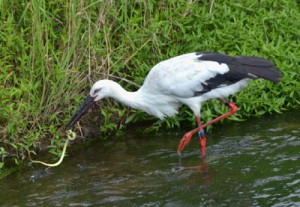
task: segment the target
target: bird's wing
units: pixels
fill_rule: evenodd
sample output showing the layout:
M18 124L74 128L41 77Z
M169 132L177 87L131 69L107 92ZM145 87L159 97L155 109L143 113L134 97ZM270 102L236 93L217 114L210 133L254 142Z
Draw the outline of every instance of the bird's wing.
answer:
M280 81L282 75L280 71L273 62L266 59L257 57L249 56L240 56L234 57L218 53L208 52L204 52L200 53L196 53L196 55L199 55L199 59L205 61L215 61L219 63L223 63L227 65L229 69L228 73L225 74L228 79L239 80L246 78L250 78L252 79L261 78L277 83Z
M246 56L234 57L218 53L208 52L203 52L201 53L191 53L178 56L161 62L152 68L147 77L142 88L146 90L150 90L153 93L160 93L178 96L178 97L187 98L201 95L217 88L228 86L244 79L253 79L262 78L278 83L281 77L281 73L272 62L262 58L252 57Z
M229 71L229 69L226 64L219 63L215 61L207 60L204 61L199 59L200 55L197 53L191 53L172 58L161 62L152 68L145 80L143 87L142 85L143 90L148 90L154 93L161 93L169 95L174 95L179 97L186 98L197 96L209 91L213 88L221 86L227 82L223 80L213 80L214 77L219 77L216 75L221 75Z

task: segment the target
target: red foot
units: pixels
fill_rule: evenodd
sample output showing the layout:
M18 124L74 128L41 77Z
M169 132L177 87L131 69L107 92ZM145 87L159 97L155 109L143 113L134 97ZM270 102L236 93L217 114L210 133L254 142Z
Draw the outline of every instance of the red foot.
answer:
M192 137L195 133L198 133L198 128L195 129L186 133L180 141L177 149L177 154L178 152L179 156L185 147L190 141ZM206 135L202 135L200 138L201 154L202 158L204 159L206 156Z
M196 132L193 132L196 130L192 130L192 131L187 132L180 141L178 146L177 149L177 153L180 154L181 154L181 153L185 147L190 141L192 137Z
M203 125L202 126L203 129L210 125L215 123L230 116L238 111L238 107L232 102L229 102L229 103L222 99L218 99L223 103L226 104L230 109L230 111L225 114L218 117L210 121ZM177 153L180 154L188 143L190 142L192 136L199 131L199 127L196 128L186 133L180 141L177 149ZM206 139L206 137L205 136L205 139L200 139L200 142L202 154L202 158L205 158Z

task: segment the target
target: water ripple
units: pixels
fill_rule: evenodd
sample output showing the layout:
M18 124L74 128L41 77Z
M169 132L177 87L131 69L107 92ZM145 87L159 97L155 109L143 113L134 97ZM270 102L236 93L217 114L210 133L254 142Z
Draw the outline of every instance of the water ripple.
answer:
M113 206L145 207L168 206L272 206L300 206L300 156L299 152L300 138L299 121L292 118L300 115L298 111L288 114L261 118L242 122L218 125L207 133L208 138L207 157L205 161L200 159L199 144L198 140L193 139L180 158L176 153L177 141L173 136L180 137L184 132L148 134L144 137L139 133L127 131L128 137L121 138L111 142L99 143L73 158L66 159L61 166L47 170L41 167L10 176L0 182L0 194L1 206L7 207L14 206Z

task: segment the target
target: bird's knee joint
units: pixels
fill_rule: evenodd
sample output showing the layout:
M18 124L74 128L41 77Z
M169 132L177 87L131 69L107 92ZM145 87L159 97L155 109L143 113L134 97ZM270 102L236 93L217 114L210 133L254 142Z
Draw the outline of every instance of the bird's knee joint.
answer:
M237 112L238 111L238 107L232 102L230 102L228 106L230 108L231 112Z

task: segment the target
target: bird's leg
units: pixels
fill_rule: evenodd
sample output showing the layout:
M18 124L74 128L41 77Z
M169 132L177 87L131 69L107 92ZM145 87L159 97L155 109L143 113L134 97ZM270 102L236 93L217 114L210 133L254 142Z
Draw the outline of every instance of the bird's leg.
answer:
M196 120L198 125L197 128L194 129L186 133L180 141L177 149L177 153L180 155L184 148L190 141L190 140L194 134L198 133L200 139L200 143L202 154L203 159L205 156L206 137L204 130L204 128L208 125L202 125L199 116L196 116Z
M203 127L206 127L217 122L226 118L232 115L238 111L238 107L232 102L227 101L223 99L217 99L231 109L230 110L230 111L210 121L204 124Z
M205 157L206 147L206 137L203 127L201 123L200 117L198 116L196 116L196 120L198 125L198 135L200 140L201 154L202 159L206 158Z
M238 107L232 102L227 101L223 99L217 99L221 102L230 108L230 111L225 114L222 115L208 122L203 125L202 126L203 129L208 126L215 123L232 115L238 111ZM180 141L177 149L177 153L180 154L183 150L185 146L189 143L192 136L198 132L199 134L199 125L198 123L198 127L186 133Z

